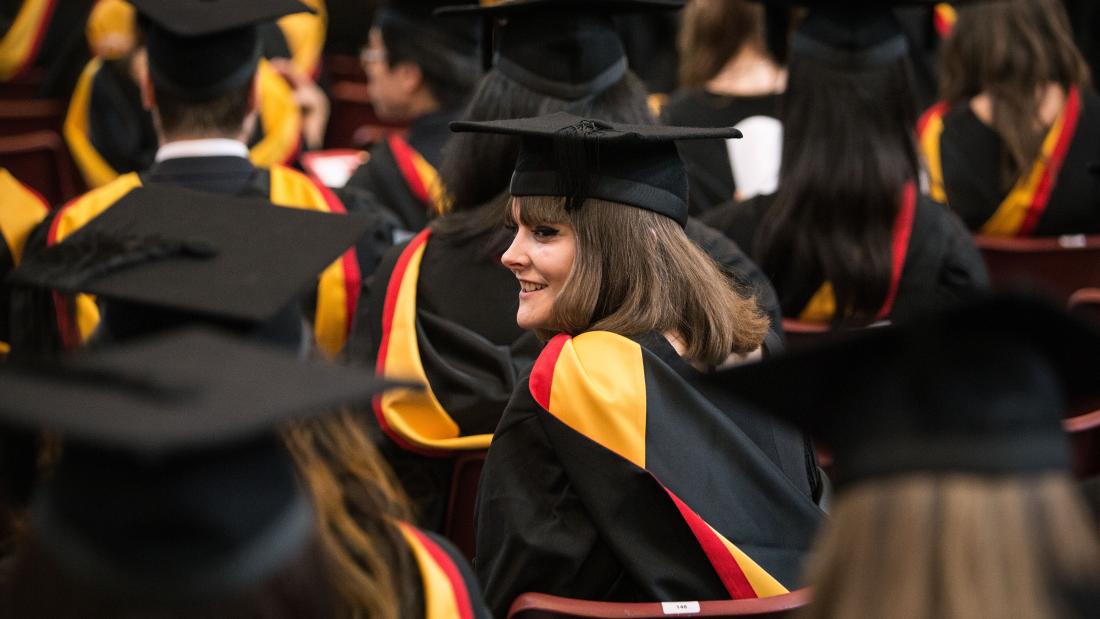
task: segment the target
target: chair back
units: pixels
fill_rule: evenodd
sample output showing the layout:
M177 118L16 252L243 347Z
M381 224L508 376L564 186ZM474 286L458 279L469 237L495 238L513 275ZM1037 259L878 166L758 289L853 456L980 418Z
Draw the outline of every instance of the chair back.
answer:
M61 102L53 100L0 100L0 136L13 136L36 131L48 130L60 133L67 107Z
M449 499L444 524L444 535L468 558L472 560L476 551L475 536L475 505L483 467L488 450L461 452L455 459Z
M508 619L606 619L629 618L636 619L678 617L779 618L792 616L793 612L810 602L810 589L799 589L786 594L767 598L735 600L628 603L598 602L572 599L537 593L525 593L514 601L508 615Z
M6 82L0 82L0 100L12 100L21 101L33 99L38 96L46 77L46 70L40 67L30 67L22 74Z
M1072 470L1077 479L1086 479L1100 475L1100 409L1068 418L1063 420L1063 426L1068 435L1071 449Z
M1073 293L1081 288L1100 287L1100 235L1067 235L1059 237L1035 238L1006 238L979 235L974 238L986 264L993 285L997 288L1011 287L1015 288L1028 287L1045 294L1062 303L1066 302Z
M830 333L831 328L830 324L803 321L795 319L784 318L782 324L786 337L787 350L800 350L811 346L822 337Z
M71 160L59 135L51 131L38 131L31 133L9 137L0 137L0 167L6 168L19 180L39 193L50 206L57 206L76 196L79 190Z
M1100 287L1096 288L1083 288L1073 293L1070 298L1068 304L1069 310L1073 313L1084 318L1084 319L1093 321L1096 326L1100 328Z

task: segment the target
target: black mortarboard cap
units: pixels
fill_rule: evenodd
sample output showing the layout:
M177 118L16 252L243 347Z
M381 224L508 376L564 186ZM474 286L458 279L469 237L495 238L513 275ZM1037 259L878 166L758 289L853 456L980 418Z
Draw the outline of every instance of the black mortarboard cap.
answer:
M352 214L338 215L277 206L265 200L214 195L173 187L155 186L134 189L106 211L60 243L24 260L9 277L16 284L50 288L68 293L87 292L107 299L204 317L251 323L265 323L308 289L324 269L365 234L370 225L369 219Z
M652 211L674 219L682 226L686 224L688 214L687 201L688 184L686 171L675 145L676 140L740 138L742 133L734 128L704 128L622 124L578 117L565 111L539 117L482 122L459 121L450 123L451 131L488 133L521 136L521 146L510 188L513 196L562 196L568 198L567 208L580 207L585 199L596 198L625 204Z
M807 56L838 67L857 69L861 67L878 66L906 57L908 53L908 45L902 25L893 12L894 7L906 5L935 5L937 0L760 0L771 9L808 8L809 13L795 31L790 45L793 56Z
M456 15L477 15L487 18L497 18L502 24L494 30L486 27L486 36L495 36L496 52L493 62L497 70L518 83L540 94L566 100L578 100L597 95L619 81L628 69L624 48L611 16L617 14L680 9L685 0L512 0L479 6L456 6L440 9L439 14Z
M1001 294L903 325L872 328L820 346L720 372L713 378L742 400L801 427L823 442L834 456L834 480L840 488L862 480L915 472L961 472L987 475L1024 474L1069 469L1068 445L1060 422L1072 400L1100 396L1100 332L1039 300Z
M296 0L130 0L137 10L145 35L150 76L157 89L188 101L204 101L249 83L253 76L261 53L261 44L257 26L288 14L311 11L309 7Z
M53 561L71 576L118 595L157 602L217 598L259 583L300 554L315 532L312 509L299 486L293 463L275 431L288 422L317 415L338 404L364 402L389 386L369 372L320 362L308 362L211 331L188 329L93 353L87 350L44 364L6 364L0 368L0 425L10 429L41 429L59 432L65 442L61 458L32 498L31 519L38 540Z

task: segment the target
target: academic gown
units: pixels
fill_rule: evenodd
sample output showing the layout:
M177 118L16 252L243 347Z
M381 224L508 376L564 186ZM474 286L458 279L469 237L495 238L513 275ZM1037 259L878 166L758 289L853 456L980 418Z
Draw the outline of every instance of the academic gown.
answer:
M11 325L11 289L5 282L6 275L19 264L26 242L33 229L48 214L48 207L44 200L37 193L23 185L5 169L0 168L0 236L0 360L9 352Z
M892 250L904 256L902 263L893 265L891 307L880 319L903 321L919 313L942 307L980 292L989 286L988 275L981 257L969 233L957 216L941 205L921 196L913 202L911 223L895 227ZM819 309L814 300L822 296L823 278L820 268L813 265L790 265L785 274L777 274L771 279L778 293L783 316L813 322L829 322L833 315ZM752 199L741 203L724 205L706 214L703 219L753 254L755 250L754 236L775 198L775 194Z
M449 123L458 118L458 111L445 111L424 115L413 121L406 136L393 135L371 148L369 160L358 168L348 180L347 187L369 191L394 214L404 229L414 233L421 230L431 218L447 211L446 199L438 171L441 162L443 146L450 137Z
M264 198L281 205L302 207L325 212L344 212L345 208L332 194L300 173L280 166L269 169L258 168L240 156L207 156L170 159L157 163L145 173L125 175L53 212L32 234L27 245L27 252L38 251L60 240L61 228L74 228L63 232L70 234L84 223L83 218L91 212L69 213L70 208L84 208L80 201L91 200L107 208L134 187L141 185L170 185L213 194ZM316 341L327 354L334 355L342 348L354 313L361 287L361 272L373 270L377 263L380 243L387 247L393 231L384 227L375 227L357 245L322 273L321 279L332 285L322 287L326 292L318 297L315 291L305 304L314 321ZM83 307L78 300L77 313L78 333L65 333L62 327L68 320L59 321L45 337L56 345L74 346L91 334L100 319L93 301L88 297ZM371 206L358 208L362 212L371 212Z
M392 378L413 378L429 386L421 393L394 392L375 401L374 412L383 436L378 445L419 510L421 524L435 530L442 528L454 459L437 457L464 450L485 449L519 378L542 348L537 339L517 326L518 288L514 275L500 264L498 255L485 255L492 238L476 238L460 241L440 237L427 228L409 242L391 249L370 281L365 302L361 304L347 350L351 361L376 367L378 372ZM716 231L691 218L685 232L718 262L741 293L753 296L769 316L777 332L781 332L778 298L764 274L731 242Z
M9 10L11 19L0 38L0 81L7 81L18 77L31 68L43 69L46 74L38 96L49 98L67 98L78 75L89 54L84 34L84 25L96 0L22 0L14 13Z
M491 615L486 607L479 584L467 561L449 541L437 535L406 524L400 524L400 528L408 546L412 552L421 576L417 584L420 598L421 616L425 619L491 619Z
M1001 169L1003 142L993 130L979 120L968 105L950 106L944 103L935 106L923 115L919 128L921 147L929 171L932 197L949 205L973 231L988 235L1025 237L1100 233L1100 174L1089 171L1089 165L1100 160L1100 97L1090 91L1074 89L1069 93L1066 106L1048 131L1039 155L1009 187L1004 183Z
M142 106L139 89L128 76L108 67L99 59L94 59L84 68L70 101L63 127L63 134L75 161L89 187L99 187L127 172L145 170L152 164L158 141L150 112ZM251 162L260 167L288 164L296 159L301 145L301 115L291 88L265 59L257 67L259 97L257 122L249 142Z
M813 499L820 485L813 450L799 432L739 405L722 385L683 361L662 336L656 334L636 341L605 332L588 332L572 338L563 334L552 339L517 388L501 420L483 470L478 499L476 568L491 609L500 618L515 598L528 590L581 599L632 602L766 597L798 588L803 559L824 516Z
M781 93L750 97L733 97L709 92L702 89L689 89L674 93L662 113L664 119L669 125L716 127L733 127L750 117L764 117L778 121ZM689 208L692 215L698 215L733 198L737 188L726 141L721 139L683 141L677 145L689 175Z

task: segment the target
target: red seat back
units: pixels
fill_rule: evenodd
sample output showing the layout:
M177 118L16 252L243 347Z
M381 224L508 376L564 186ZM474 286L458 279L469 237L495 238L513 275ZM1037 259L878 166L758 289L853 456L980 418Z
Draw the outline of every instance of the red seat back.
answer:
M358 56L342 54L326 54L323 59L323 69L330 82L335 83L345 81L366 84L367 76Z
M978 235L974 239L981 252L994 287L1028 287L1044 293L1063 304L1078 289L1090 287L1100 287L1100 235L1073 235L1045 238L1003 238Z
M508 619L595 619L636 618L699 617L776 618L792 616L795 610L806 605L810 599L810 589L800 589L787 594L759 599L688 602L676 602L620 603L587 601L565 598L538 593L525 593L514 601L508 615Z
M456 459L453 471L451 488L444 525L444 534L469 560L474 557L476 547L475 540L475 504L483 466L487 454L485 450L462 452Z
M21 75L7 82L0 82L0 100L28 100L37 97L46 76L46 71L39 67L31 67Z
M1100 328L1100 288L1085 288L1074 292L1068 303L1071 312L1088 320L1092 320Z
M1068 434L1071 448L1073 474L1079 479L1085 479L1100 475L1100 409L1063 420L1063 426Z
M66 111L64 103L52 100L0 100L0 136L12 136L37 131L48 130L60 133Z
M7 168L16 178L36 191L52 206L57 206L76 196L79 190L72 165L67 151L59 135L49 131L38 131L31 133L9 137L0 137L0 167Z
M806 322L795 319L783 319L782 325L786 336L787 350L799 350L813 345L814 342L830 332L830 325L826 324L811 322Z

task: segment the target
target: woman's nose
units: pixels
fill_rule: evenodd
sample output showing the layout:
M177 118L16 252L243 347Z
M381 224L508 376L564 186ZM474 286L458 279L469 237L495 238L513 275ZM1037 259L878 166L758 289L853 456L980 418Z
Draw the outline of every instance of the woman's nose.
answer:
M522 250L524 233L521 229L515 236L511 244L501 257L501 264L512 271L516 271L523 268L527 264L526 253Z

